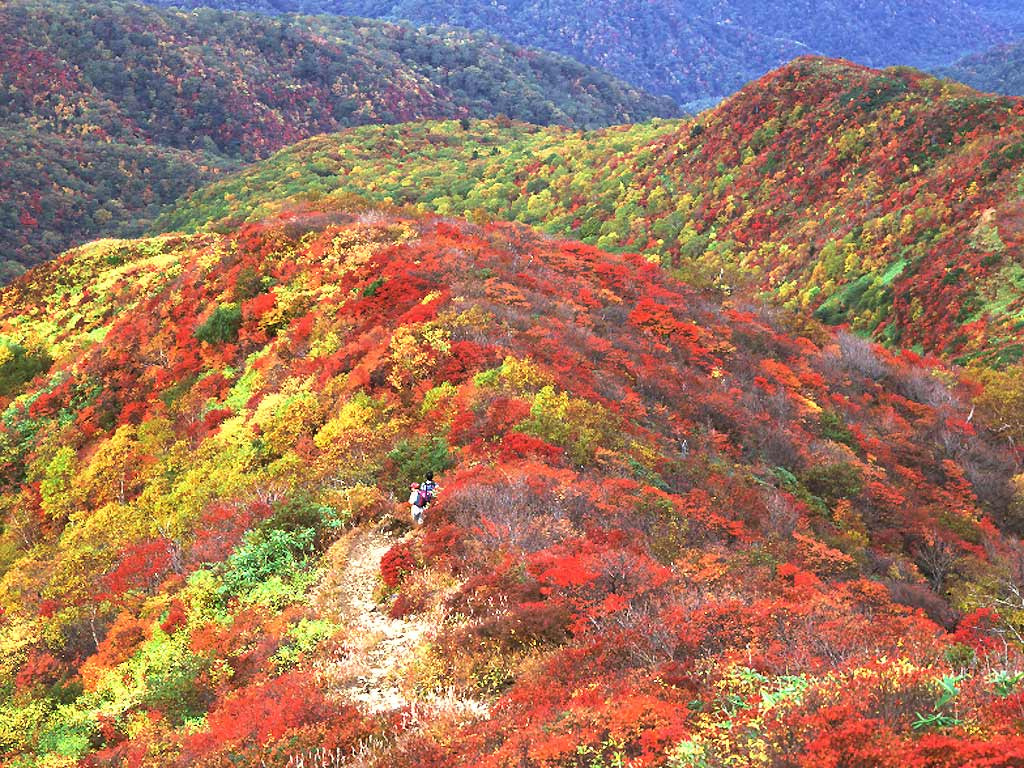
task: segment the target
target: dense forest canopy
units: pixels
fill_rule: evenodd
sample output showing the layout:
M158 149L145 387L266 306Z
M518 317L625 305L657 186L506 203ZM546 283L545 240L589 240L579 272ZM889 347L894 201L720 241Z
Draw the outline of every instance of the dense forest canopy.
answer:
M0 7L0 47L5 57L0 86L0 279L97 234L138 234L162 206L243 160L253 160L305 137L349 126L431 118L491 117L501 114L536 123L592 127L678 113L671 101L648 96L610 76L557 55L522 49L485 34L449 30L429 32L373 21L332 18L283 18L204 11L187 13L122 2L15 0Z
M939 74L955 79L981 91L1012 95L1024 96L1024 42L1017 42L998 47L963 58L951 66L937 70Z
M987 95L907 69L881 71L809 57L772 73L716 108L686 122L660 121L581 134L563 129L475 122L467 131L457 123L361 129L300 144L247 171L205 188L174 208L158 224L159 230L187 230L260 218L300 200L316 199L327 209L353 192L383 202L451 215L518 220L552 233L571 235L605 248L641 250L691 279L742 293L751 291L832 324L844 324L896 347L915 347L966 362L978 360L1003 366L1024 356L1024 268L1019 257L1024 240L1024 102Z
M419 0L160 0L163 4L259 10L272 13L291 12L337 13L489 30L518 43L556 51L600 67L654 93L666 94L683 103L727 96L750 81L800 55L815 54L845 58L870 66L909 65L928 68L950 64L968 53L1024 35L1024 6L1011 0L865 0L853 3L845 0L697 0L588 0L569 2L565 0L454 0L442 3Z

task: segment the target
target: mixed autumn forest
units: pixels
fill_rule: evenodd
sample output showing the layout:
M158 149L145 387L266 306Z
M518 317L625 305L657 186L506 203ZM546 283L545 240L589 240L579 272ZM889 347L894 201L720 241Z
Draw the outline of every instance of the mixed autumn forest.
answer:
M221 765L377 735L390 765L593 765L616 754L647 764L693 765L759 749L771 760L804 753L803 765L858 747L875 764L958 765L961 759L1021 750L1016 616L992 611L1015 577L1022 509L1005 484L1016 457L969 418L974 390L933 359L890 354L853 335L801 334L780 314L702 296L638 255L617 256L508 225L395 216L368 207L360 213L296 212L220 234L98 242L34 271L4 294L4 333L37 333L22 367L47 366L4 412L2 470L7 483L3 636L9 680L7 751L62 751L96 765ZM425 527L399 541L382 557L379 599L392 616L429 615L435 631L406 661L405 700L426 707L425 721L371 718L335 695L349 683L347 661L358 644L320 589L351 529L389 521L400 490L432 466L444 487ZM484 720L462 711L477 698L494 704Z
M269 13L332 13L488 30L519 44L559 52L612 73L652 93L669 96L682 104L697 105L726 96L750 81L802 54L840 57L878 68L900 64L927 68L949 65L964 56L1018 40L1024 32L1024 8L1012 0L915 0L906 3L895 0L788 0L689 0L685 4L671 0L493 0L453 0L441 3L418 0L155 0L161 5L259 11Z
M0 47L5 56L0 83L0 281L98 235L139 235L166 204L204 183L303 138L349 126L425 119L508 116L533 123L590 127L679 114L672 102L642 93L608 75L555 54L524 50L486 34L452 30L439 32L371 21L322 17L282 19L208 11L193 15L124 2L17 0L0 7Z
M305 766L540 768L944 768L1024 766L1024 103L902 66L884 69L814 56L797 57L696 116L589 66L482 32L345 18L169 10L124 3L18 0L0 9L0 142L0 258L6 261L0 309L0 764L14 768ZM1014 38L1014 9L999 2L926 3L930 33L966 55L940 11L985 22L975 47ZM441 487L419 526L410 517L410 486L432 473ZM907 22L885 3L872 4L897 28Z

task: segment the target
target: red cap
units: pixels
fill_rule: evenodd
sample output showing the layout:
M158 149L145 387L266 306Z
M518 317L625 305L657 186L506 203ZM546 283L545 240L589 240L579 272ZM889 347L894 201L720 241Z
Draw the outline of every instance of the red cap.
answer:
M412 489L419 489L420 485L420 484L415 482L410 485L411 490Z

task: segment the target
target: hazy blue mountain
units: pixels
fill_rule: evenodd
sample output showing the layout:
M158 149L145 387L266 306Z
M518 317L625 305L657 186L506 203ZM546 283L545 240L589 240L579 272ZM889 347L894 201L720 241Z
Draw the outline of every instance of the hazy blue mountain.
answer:
M995 0L739 0L546 0L452 0L442 3L419 0L169 0L172 4L255 10L274 13L293 11L346 14L388 19L407 19L422 24L447 24L489 30L515 42L559 52L603 68L651 92L673 96L680 103L729 94L748 81L802 53L815 53L845 58L875 67L902 64L931 68L949 64L968 53L1012 40L1024 26L1024 3Z
M963 58L952 66L939 69L936 73L965 83L979 90L1007 95L1024 95L1024 41L1001 46Z

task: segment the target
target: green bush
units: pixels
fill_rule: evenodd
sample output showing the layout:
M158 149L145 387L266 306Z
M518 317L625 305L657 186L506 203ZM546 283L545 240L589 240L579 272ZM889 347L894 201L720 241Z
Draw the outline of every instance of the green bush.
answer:
M851 464L844 462L839 463L817 466L807 471L802 480L803 484L810 492L831 504L839 499L852 498L859 494L863 488L863 479L859 470Z
M236 280L234 293L235 301L239 303L252 298L262 293L266 290L262 276L253 268L247 266L240 270Z
M25 384L40 374L48 371L52 364L52 359L45 351L38 351L30 352L19 344L6 340L0 340L0 388L0 395L5 397L17 395Z
M946 647L943 653L943 657L948 664L956 670L965 670L974 666L976 662L976 654L973 648L962 643L955 643Z
M322 550L337 537L339 531L347 521L347 512L343 516L334 507L320 503L306 495L298 495L290 498L276 506L274 513L259 525L259 529L268 535L275 529L305 536L304 531L310 530L314 531L314 549Z
M295 530L271 529L254 529L246 533L241 544L227 559L222 577L223 584L220 591L223 596L234 595L243 595L275 576L284 582L305 567L308 556L312 550L316 532L311 528L299 528Z
M385 277L379 277L370 283L363 289L362 294L365 297L373 297L383 285L385 281Z
M77 719L67 722L62 720L61 713L57 712L52 716L48 725L38 736L37 749L41 754L71 758L81 758L92 748L98 729L94 724Z
M846 445L852 448L856 448L856 442L853 434L847 426L841 414L832 410L826 410L821 413L819 417L819 425L822 436L835 442Z
M447 441L444 437L437 436L429 438L401 439L388 456L395 465L394 482L401 491L406 491L411 483L422 481L427 470L438 473L450 468L455 463Z
M145 692L140 703L143 707L161 711L173 725L179 725L204 713L215 698L213 692L206 686L199 683L209 666L209 660L187 651L169 660L166 665L160 665L145 671Z
M237 341L238 333L242 320L242 315L240 306L236 304L227 304L217 307L207 320L197 327L194 334L198 340L213 344Z

